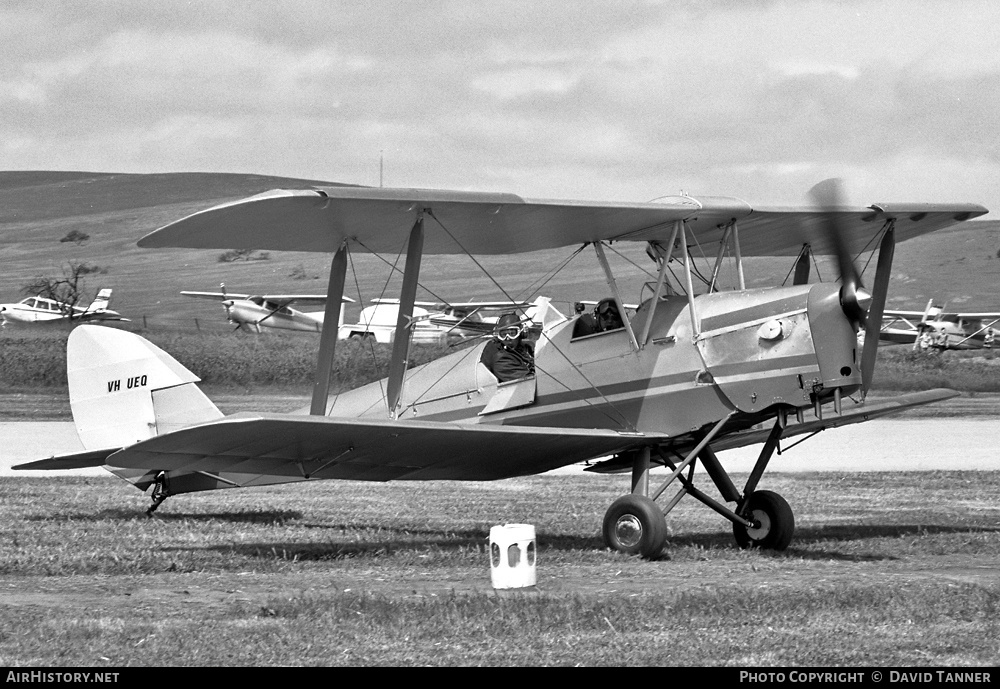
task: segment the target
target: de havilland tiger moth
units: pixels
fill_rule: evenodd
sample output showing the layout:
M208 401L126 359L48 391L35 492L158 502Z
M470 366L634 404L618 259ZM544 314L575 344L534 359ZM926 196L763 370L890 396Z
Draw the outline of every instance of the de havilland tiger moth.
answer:
M873 418L955 396L949 389L915 393L876 403L864 401L872 380L895 243L983 215L988 209L969 203L878 203L857 208L841 203L838 181L828 179L811 190L812 202L797 208L754 206L738 198L675 196L642 203L596 203L524 199L507 193L337 187L271 191L195 213L142 237L139 246L320 252L332 255L311 405L299 414L240 413L225 417L197 387L198 378L163 351L135 334L97 326L80 326L70 336L67 354L70 402L84 452L19 465L20 469L63 469L99 465L152 495L151 513L165 497L209 490L326 479L487 481L539 473L588 460L593 471L630 473L629 491L610 505L603 521L603 539L611 549L653 558L665 547L666 516L685 495L700 501L730 522L738 545L784 550L793 538L794 514L784 497L757 487L782 440ZM531 374L501 383L482 361L491 339L420 366L406 367L422 256L439 254L501 255L563 247L592 252L621 320L607 330L581 331L573 318L548 308L535 347ZM330 397L330 377L350 252L397 252L406 247L399 307L387 379ZM747 289L744 258L765 256L794 261L805 246L813 254L836 256L840 282ZM622 295L606 255L616 243L640 243L656 262L655 276L639 295ZM717 451L760 444L759 457L743 488L736 487ZM868 245L878 245L876 271L868 289L853 260ZM717 277L723 264L735 268L734 290L722 291ZM717 498L694 484L699 461L718 493ZM694 247L709 248L707 272L695 265ZM625 296L639 308L626 310Z

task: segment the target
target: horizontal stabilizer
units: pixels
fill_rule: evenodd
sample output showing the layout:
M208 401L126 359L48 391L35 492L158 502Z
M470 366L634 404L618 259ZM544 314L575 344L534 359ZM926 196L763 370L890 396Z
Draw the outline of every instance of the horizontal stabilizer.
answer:
M68 470L99 467L104 466L108 457L118 451L120 447L110 449L90 451L52 457L12 466L13 470Z

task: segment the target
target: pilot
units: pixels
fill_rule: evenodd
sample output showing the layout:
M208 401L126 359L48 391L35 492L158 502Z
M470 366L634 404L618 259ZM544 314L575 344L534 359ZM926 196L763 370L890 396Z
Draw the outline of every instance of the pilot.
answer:
M577 320L574 326L573 339L597 333L613 330L624 327L617 305L613 298L608 297L598 302L592 313L584 313Z
M534 355L533 344L524 340L524 329L519 317L513 313L506 313L499 318L494 331L494 336L484 348L480 361L501 383L534 375Z
M609 297L601 300L595 308L595 316L597 324L597 331L601 332L618 329L624 327L623 321L618 309L618 307L614 299Z

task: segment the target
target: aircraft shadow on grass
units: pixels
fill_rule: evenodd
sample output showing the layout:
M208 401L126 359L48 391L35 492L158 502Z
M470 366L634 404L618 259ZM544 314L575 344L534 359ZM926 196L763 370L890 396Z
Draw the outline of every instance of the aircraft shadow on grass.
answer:
M827 543L852 542L878 538L898 538L902 537L943 534L990 533L1000 532L1000 527L927 525L906 524L902 525L835 525L796 529L796 544L793 555L805 559L841 560L852 561L864 560L869 561L898 559L893 556L872 554L864 555L835 552L831 549L811 550ZM697 534L671 538L665 553L669 553L670 548L689 546L707 549L731 549L732 545L730 534L725 531L711 534ZM781 557L780 553L774 552L774 557Z
M303 514L296 510L259 510L253 511L205 513L178 513L157 515L157 521L170 522L195 521L199 522L214 521L254 524L282 524L302 519ZM91 522L114 521L148 521L148 517L132 509L124 508L105 509L90 513L80 512L55 515L43 515L28 517L26 521Z

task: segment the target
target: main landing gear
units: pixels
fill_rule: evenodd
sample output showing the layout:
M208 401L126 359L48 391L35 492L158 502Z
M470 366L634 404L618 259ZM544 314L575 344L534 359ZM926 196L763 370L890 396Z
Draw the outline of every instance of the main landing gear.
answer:
M742 492L737 489L710 447L711 441L729 418L721 419L684 458L677 463L660 448L656 448L660 461L673 472L660 487L651 492L649 488L650 448L639 449L633 454L632 494L621 497L610 506L603 521L603 534L606 545L611 549L652 559L658 557L666 542L668 531L665 517L685 495L690 495L731 521L736 542L742 548L763 548L782 551L790 544L794 531L794 516L787 502L775 492L755 489L778 444L784 425L784 415L779 415ZM695 464L699 458L725 501L737 503L734 510L707 495L692 484ZM682 485L673 498L662 509L655 501L675 479Z
M146 512L147 517L152 517L154 513L161 503L170 495L168 482L166 472L162 471L157 474L151 495L152 503Z

